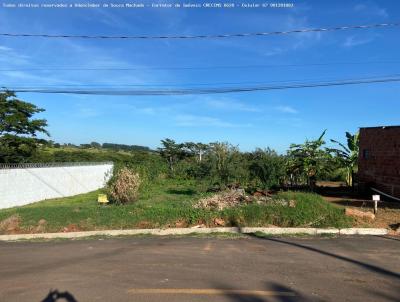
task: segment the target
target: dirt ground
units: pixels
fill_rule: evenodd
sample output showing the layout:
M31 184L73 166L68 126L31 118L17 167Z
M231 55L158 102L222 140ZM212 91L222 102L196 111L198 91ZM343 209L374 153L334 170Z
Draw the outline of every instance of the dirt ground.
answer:
M336 204L345 208L352 208L363 211L373 212L374 203L366 197L359 196L350 189L336 184L332 184L325 184L319 188L321 194L325 200ZM378 210L375 216L375 219L367 221L362 219L357 219L355 227L370 227L387 228L393 231L400 227L400 203L392 201L382 201L378 203Z

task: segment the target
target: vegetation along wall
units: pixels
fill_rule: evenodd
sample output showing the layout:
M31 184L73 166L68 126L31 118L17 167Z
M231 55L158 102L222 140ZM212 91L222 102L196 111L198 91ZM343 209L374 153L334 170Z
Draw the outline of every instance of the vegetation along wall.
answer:
M67 164L63 163L53 164L28 164L6 165L0 166L0 208L6 208L23 205L42 200L75 195L92 191L101 188L111 176L113 168L113 164L109 162L105 163L75 163Z

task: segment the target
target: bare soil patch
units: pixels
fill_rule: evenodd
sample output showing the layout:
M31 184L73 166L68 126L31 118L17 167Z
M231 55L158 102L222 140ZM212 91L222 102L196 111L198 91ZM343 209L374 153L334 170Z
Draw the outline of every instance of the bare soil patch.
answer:
M0 235L1 233L8 234L15 234L19 233L20 229L20 227L21 219L19 215L13 215L1 221L0 222Z
M387 228L393 231L395 235L396 225L400 225L400 203L389 201L382 201L378 203L378 210L375 215L375 219L366 219L361 217L355 218L355 227L366 227ZM374 204L372 200L369 200L365 197L359 196L350 189L340 188L339 192L336 186L335 188L327 188L323 194L323 198L327 201L348 209L353 209L367 213L373 213L374 209Z

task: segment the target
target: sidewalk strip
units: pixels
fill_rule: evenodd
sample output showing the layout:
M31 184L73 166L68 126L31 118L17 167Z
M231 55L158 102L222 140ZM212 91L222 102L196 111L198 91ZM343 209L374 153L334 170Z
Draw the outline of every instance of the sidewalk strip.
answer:
M115 230L88 231L76 232L54 233L15 234L11 235L0 235L0 241L30 240L35 239L46 239L69 238L82 238L94 236L119 236L142 235L155 235L159 236L174 235L206 234L221 233L244 234L250 234L258 232L268 235L306 234L309 235L332 234L343 235L386 235L389 230L382 228L359 228L337 229L298 228L260 227L244 227L240 228L234 227L216 227L214 228L179 228L157 229L137 229Z

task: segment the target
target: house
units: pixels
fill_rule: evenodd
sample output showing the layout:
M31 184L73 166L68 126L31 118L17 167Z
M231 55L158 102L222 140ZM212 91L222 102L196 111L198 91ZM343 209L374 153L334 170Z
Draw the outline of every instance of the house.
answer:
M359 149L358 178L359 188L364 192L369 189L374 188L392 196L396 198L400 198L400 126L384 126L380 127L372 127L360 128L359 139Z

